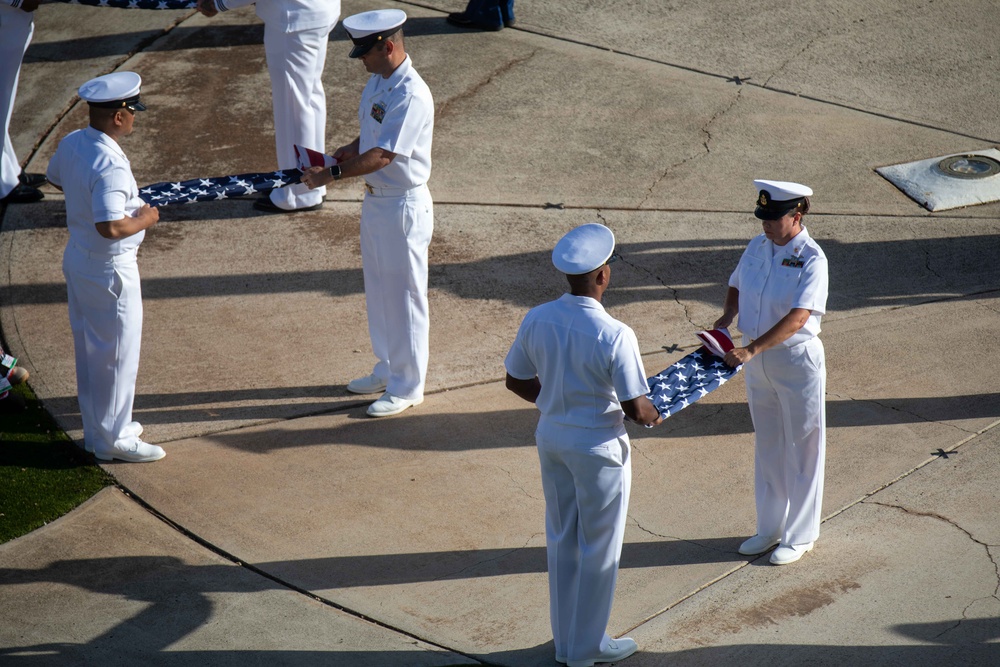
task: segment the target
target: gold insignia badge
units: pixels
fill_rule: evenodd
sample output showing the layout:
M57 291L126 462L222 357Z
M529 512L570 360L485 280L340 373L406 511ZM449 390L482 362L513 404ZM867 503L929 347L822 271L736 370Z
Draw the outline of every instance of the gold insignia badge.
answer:
M768 200L766 191L761 191L758 202L760 206L768 206Z

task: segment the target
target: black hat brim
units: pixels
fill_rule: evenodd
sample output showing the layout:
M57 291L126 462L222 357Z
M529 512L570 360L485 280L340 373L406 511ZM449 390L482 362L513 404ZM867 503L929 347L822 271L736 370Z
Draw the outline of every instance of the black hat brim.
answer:
M754 212L755 217L762 220L776 220L786 215L791 211L796 210L803 199L797 199L787 202L772 202L767 206L757 206Z
M366 54L375 46L375 41L367 44L355 44L349 54L349 58L355 59L360 57Z

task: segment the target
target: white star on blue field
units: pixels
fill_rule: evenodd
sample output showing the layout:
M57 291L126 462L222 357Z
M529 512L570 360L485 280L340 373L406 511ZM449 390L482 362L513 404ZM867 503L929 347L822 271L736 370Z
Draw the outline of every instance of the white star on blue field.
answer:
M140 198L149 205L156 207L177 204L184 204L205 201L215 201L235 197L244 197L282 187L299 182L302 174L297 168L272 172L242 174L212 178L200 178L177 182L166 182L149 185L139 189Z
M701 347L653 377L647 379L648 392L647 396L654 404L661 415L665 419L678 412L724 384L743 367L730 368L721 358L710 353L705 347Z

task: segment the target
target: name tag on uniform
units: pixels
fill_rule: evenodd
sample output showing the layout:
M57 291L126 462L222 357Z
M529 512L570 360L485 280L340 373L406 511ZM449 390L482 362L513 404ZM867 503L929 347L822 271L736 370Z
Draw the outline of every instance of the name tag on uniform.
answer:
M372 118L381 124L384 118L386 109L384 102L375 102L372 106L370 114Z
M800 268L804 266L804 261L799 257L793 257L789 258L782 259L781 265L784 266L794 268Z

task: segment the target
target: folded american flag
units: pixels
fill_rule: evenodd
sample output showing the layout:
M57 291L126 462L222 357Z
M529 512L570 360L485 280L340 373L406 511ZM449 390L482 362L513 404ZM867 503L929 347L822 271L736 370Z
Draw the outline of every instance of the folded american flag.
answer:
M152 184L139 189L139 197L150 206L162 206L220 200L236 197L242 197L265 192L300 182L302 172L298 169L287 169L273 172L259 173L249 173L229 176L195 179L177 182L167 182Z
M173 10L186 9L195 9L197 6L197 0L56 0L64 3L103 7L145 9Z
M326 168L336 165L338 161L333 157L320 152L297 144L293 144L297 162L298 168L303 171L312 166L318 166Z
M648 397L654 404L663 418L667 418L693 403L722 385L739 372L743 366L729 367L720 355L733 348L733 344L724 330L712 330L698 333L699 338L706 344L689 354L660 373L646 380L649 390Z

